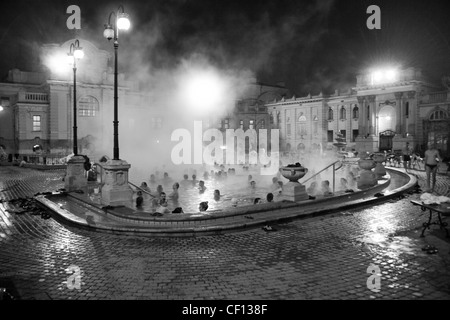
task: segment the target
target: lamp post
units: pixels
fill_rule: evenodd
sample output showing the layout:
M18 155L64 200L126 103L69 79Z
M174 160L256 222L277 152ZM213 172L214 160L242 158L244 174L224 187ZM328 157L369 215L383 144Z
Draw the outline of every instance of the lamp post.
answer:
M75 156L78 155L77 138L77 124L76 91L76 74L77 68L76 63L77 59L81 59L84 57L84 53L80 47L79 40L75 40L75 42L70 45L68 56L68 62L73 64L73 118L74 116L73 123L73 152Z
M105 38L109 40L114 39L114 54L115 58L114 65L114 119L113 123L114 133L113 160L119 160L119 150L118 127L119 123L118 118L118 50L119 44L118 40L119 36L119 30L128 30L130 27L130 22L128 14L125 13L122 4L118 8L117 12L111 12L108 19L108 23L105 25L105 29L103 34ZM111 23L111 19L114 15L114 19Z
M76 39L73 43L70 44L69 51L67 55L67 60L70 65L72 65L73 71L73 150L74 156L68 161L67 166L66 175L64 179L65 183L65 189L69 192L86 188L87 184L87 180L84 174L84 165L85 161L84 156L78 155L77 138L77 109L76 86L76 82L77 60L84 58L84 52L80 46L80 42Z
M106 39L110 40L114 39L114 106L113 135L114 139L113 150L113 159L107 161L103 166L103 171L104 183L101 189L101 197L102 203L112 206L119 205L132 206L133 191L129 185L128 178L128 173L131 166L125 160L121 160L119 156L118 119L118 64L119 30L128 30L130 27L130 21L121 4L116 12L111 12L103 34Z

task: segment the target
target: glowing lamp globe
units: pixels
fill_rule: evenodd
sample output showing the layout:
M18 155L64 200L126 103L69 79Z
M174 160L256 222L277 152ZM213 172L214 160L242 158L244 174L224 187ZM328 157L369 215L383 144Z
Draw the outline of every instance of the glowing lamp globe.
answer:
M69 53L67 55L67 62L70 66L71 65L74 63L74 55Z
M129 15L125 13L121 13L118 15L117 24L117 28L120 30L127 30L130 28L131 24L129 19Z
M84 53L81 47L79 47L75 49L74 52L74 57L77 59L82 59L84 57Z
M107 24L106 26L105 24L105 29L103 34L106 39L111 40L114 36L114 31L111 25Z

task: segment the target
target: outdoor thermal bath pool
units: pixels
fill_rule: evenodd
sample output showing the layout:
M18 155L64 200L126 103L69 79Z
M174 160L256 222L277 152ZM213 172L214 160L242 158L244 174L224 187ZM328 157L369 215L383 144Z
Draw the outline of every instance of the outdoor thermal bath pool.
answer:
M302 217L336 211L346 207L353 207L378 200L375 194L380 192L384 193L384 199L388 199L404 192L411 191L417 183L417 179L410 175L394 170L388 170L388 175L378 182L377 186L364 190L357 190L353 193L338 191L331 197L318 197L314 200L307 200L296 203L276 197L274 203L265 203L253 205L253 198L266 194L268 188L256 188L254 192L243 193L243 188L248 189L248 171L243 174L236 172L233 183L225 184L213 180L206 184L208 193L200 194L195 186L186 186L186 190L180 192L180 199L178 205L183 206L184 214L177 214L167 213L161 216L151 215L155 211L146 200L143 210L136 210L133 202L128 206L106 207L98 201L100 197L91 190L82 194L77 193L44 195L35 197L38 202L55 213L53 217L60 222L105 232L120 232L128 234L146 234L158 236L183 236L208 235L233 231L265 225L279 221L288 221ZM213 189L218 186L222 186L224 197L216 202L213 198ZM200 200L211 201L210 206L206 212L199 212L198 204ZM271 183L271 176L255 178L261 186L266 180L268 187ZM236 196L240 201L237 207L233 207L231 202L232 196ZM174 208L176 204L169 202L169 209Z
M151 194L155 193L158 185L162 185L168 200L168 209L171 213L176 207L181 207L184 213L199 213L199 203L208 201L208 208L207 213L222 212L237 207L254 206L254 200L259 197L262 203L267 203L266 197L269 192L274 195L273 202L279 202L283 200L282 195L279 191L273 184L272 179L275 175L260 175L260 171L258 167L254 166L246 170L239 166L235 168L235 175L228 175L227 177L202 179L203 173L199 169L196 181L193 181L191 171L188 175L189 177L188 181L183 179L183 174L171 174L169 171L169 179L165 180L164 179L158 180L154 183L150 183L148 179L143 179L139 182L137 177L131 177L134 187L133 201L126 206L143 214L156 212L158 207L152 204L154 197L143 192L144 201L142 208L136 209L137 187L144 181L148 184ZM336 175L336 182L335 195L342 195L344 191L339 182L340 178L345 176L345 166L349 170L356 165L346 164L341 170L337 170ZM391 186L387 189L394 189L398 186L405 184L401 176L395 175L395 179L391 179ZM178 201L175 201L168 196L173 192L172 186L177 181L180 185L178 192L179 196ZM88 192L90 200L100 205L100 194L95 194L91 188ZM328 180L332 183L332 176L331 172L324 172L318 177L319 181ZM204 181L206 189L203 193L199 191L199 184L200 179ZM306 180L315 173L309 172L304 178L299 181L301 183ZM278 174L278 180L285 184L289 181ZM219 199L214 197L214 190L219 190L221 195ZM255 188L250 187L250 181L255 181ZM315 194L316 199L320 199L324 196ZM304 186L308 187L312 181L308 181ZM355 186L351 188L356 192L359 191Z

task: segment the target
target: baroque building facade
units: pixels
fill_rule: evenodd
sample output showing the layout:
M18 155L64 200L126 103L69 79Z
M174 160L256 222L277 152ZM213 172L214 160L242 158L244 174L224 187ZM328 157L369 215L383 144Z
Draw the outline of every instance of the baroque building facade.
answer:
M300 98L283 99L267 104L267 109L274 121L274 127L280 128L281 144L283 152L298 152L304 150L308 151L318 148L330 149L335 141L336 133L340 133L346 138L347 148L362 152L394 151L404 149L408 141L416 152L423 153L426 149L428 144L435 143L444 156L450 156L450 151L448 137L450 133L448 124L449 120L450 102L448 90L442 91L440 86L427 82L419 69L410 68L398 71L395 77L386 82L373 80L373 76L370 72L364 73L357 76L356 86L344 93L337 91L333 94L327 95L308 96Z
M72 67L65 61L73 39L61 44L51 44L42 46L41 63L46 66L46 72L28 72L12 69L0 84L0 149L11 159L34 159L55 161L72 153L73 143L74 92ZM171 158L167 147L172 143L171 135L174 130L184 126L190 128L192 121L188 121L182 104L171 103L171 97L165 96L161 102L161 96L144 88L142 84L119 72L118 78L119 136L121 153L125 159L138 154L140 149L149 149L164 162ZM91 42L80 39L80 44L84 52L84 58L77 62L77 79L76 88L78 153L97 159L104 155L112 156L113 142L113 108L114 90L113 57L109 52L99 49ZM203 119L203 129L216 128L221 130L242 128L246 130L250 128L264 129L270 127L270 118L265 105L268 101L286 96L288 92L282 83L271 85L258 82L253 78L249 78L244 88L238 88L241 95L227 114Z

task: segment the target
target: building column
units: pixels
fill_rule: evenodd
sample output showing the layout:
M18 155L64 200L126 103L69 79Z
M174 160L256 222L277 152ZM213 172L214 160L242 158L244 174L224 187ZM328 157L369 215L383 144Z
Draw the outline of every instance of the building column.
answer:
M366 128L365 121L366 123L365 105L365 97L357 97L359 112L359 116L358 120L359 124L359 129L360 133L359 134L360 136L364 136L368 133L366 132Z
M413 111L413 100L414 102L416 96L416 92L414 91L409 91L407 94L407 96L409 104L409 113L408 118L407 120L405 116L404 123L406 124L404 125L405 129L405 133L409 133L411 135L415 137L415 127L414 130L409 131L409 123L411 123L414 127L415 125L415 115Z
M402 122L403 122L402 116L403 114L402 108L403 110L402 103L403 92L397 92L396 94L395 92L396 106L396 133L402 136L404 135Z
M374 95L370 95L372 96L368 96L369 104L369 122L368 120L369 126L369 133L372 137L373 136L375 135L376 119L376 103L375 105L376 96Z

